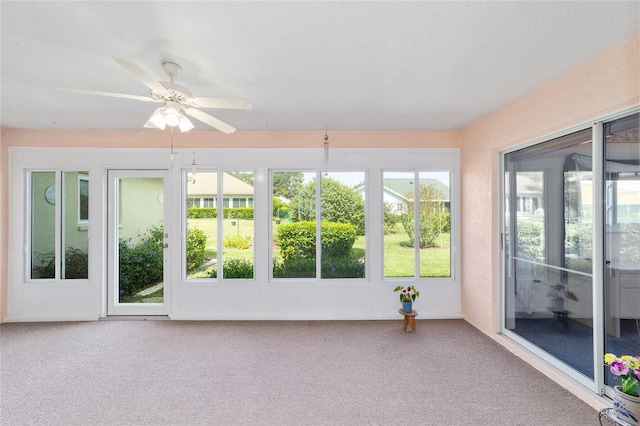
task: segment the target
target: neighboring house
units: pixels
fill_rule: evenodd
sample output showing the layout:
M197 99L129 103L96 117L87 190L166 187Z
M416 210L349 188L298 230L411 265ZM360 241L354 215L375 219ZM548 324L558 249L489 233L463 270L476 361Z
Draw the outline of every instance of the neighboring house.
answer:
M195 179L189 177L187 187L187 207L216 207L218 186L218 173L212 172L195 173ZM254 187L251 185L227 173L223 173L223 207L252 207L254 202Z
M383 199L385 204L391 206L392 213L400 213L404 211L407 204L410 200L406 195L414 193L414 179L408 178L385 178L383 181ZM450 204L449 188L444 183L437 179L429 178L424 178L420 180L420 185L425 186L433 186L441 195L441 199L437 200L443 202L446 209L449 210ZM359 185L354 189L365 199L365 185Z
M516 212L518 216L529 216L544 214L542 172L519 172L517 175L517 201Z

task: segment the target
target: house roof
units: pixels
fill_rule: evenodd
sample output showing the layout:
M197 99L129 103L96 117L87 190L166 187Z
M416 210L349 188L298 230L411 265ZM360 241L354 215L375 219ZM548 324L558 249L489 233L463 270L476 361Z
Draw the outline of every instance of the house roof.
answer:
M217 195L217 173L205 172L196 172L194 183L191 179L187 184L187 192L189 197L200 196L213 196ZM243 195L252 196L254 193L254 187L226 173L223 173L223 190L225 195Z
M393 191L403 196L414 192L414 179L396 178L385 178L383 181L384 187L388 188ZM448 187L438 179L427 178L423 178L419 180L420 186L433 186L441 195L443 200L449 200L450 196Z
M406 194L413 194L413 179L401 178L385 178L383 181L383 190L387 193L399 199L406 200ZM438 179L424 178L420 180L420 184L426 186L433 186L441 195L441 200L446 200L447 202L450 198L448 187ZM355 187L354 190L362 194L365 188L364 183Z
M169 80L160 64L170 60L183 68L175 83L188 87L195 96L244 97L253 103L253 110L207 109L214 116L241 130L370 130L444 130L461 128L509 104L640 32L639 1L479 1L324 1L320 2L244 1L117 1L0 1L1 126L6 128L140 130L158 104L128 99L74 94L55 90L59 86L149 96L150 89L111 58L122 58L135 62L155 80ZM196 130L211 130L196 119Z

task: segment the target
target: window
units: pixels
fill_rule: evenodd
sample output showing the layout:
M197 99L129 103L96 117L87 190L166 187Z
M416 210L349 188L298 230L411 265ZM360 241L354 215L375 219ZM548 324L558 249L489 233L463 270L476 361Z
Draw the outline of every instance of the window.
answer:
M320 232L321 250L321 278L365 278L365 263L366 235L364 194L366 190L364 171L351 171L349 172L330 172L321 174L321 228Z
M449 172L403 171L384 171L383 178L384 254L384 278L405 277L436 278L451 276L451 222L450 177Z
M34 171L29 174L31 182L30 207L31 215L30 237L31 255L29 260L30 268L29 276L32 280L49 279L88 279L88 238L86 225L89 217L89 178L87 172L67 171L63 172L43 171Z
M271 176L272 197L278 200L278 219L276 224L273 228L273 250L272 254L273 262L272 274L273 278L315 278L317 274L316 255L317 251L316 242L318 232L316 221L316 206L318 173L313 171L272 171ZM281 212L287 212L286 217Z
M193 194L218 194L218 172L197 171L197 179L192 178L191 172L185 174L186 200L187 209L186 214L186 238L184 258L186 278L215 278L217 274L217 244L218 224L216 211L212 212L200 209L204 207L216 207L214 202L204 200L215 200L215 197L197 196Z
M78 182L79 186L78 193L78 223L84 225L88 225L89 215L89 179L87 175L83 174L79 174L78 177L79 178Z
M208 194L202 197L202 207L212 208L214 212L198 212L187 209L187 222L185 251L186 275L188 279L254 279L254 243L255 239L253 209L246 206L246 199L254 197L253 172L226 172L198 171L197 180L191 178L191 173L185 173L187 206L189 206L190 193ZM222 209L216 204L218 200L224 200ZM243 194L235 198L233 194ZM231 199L232 207L227 206ZM222 197L217 196L222 190Z
M254 249L255 233L253 209L246 207L246 197L254 195L253 178L253 172L226 172L222 174L223 196L227 201L232 200L232 207L226 208L222 228L222 259L223 269L222 274L218 273L218 278L231 279L254 279Z
M272 273L274 278L317 278L325 279L346 278L364 278L366 241L364 190L365 175L364 171L335 172L303 171L298 172L272 171L272 190L274 210L274 233L273 268ZM316 208L319 200L321 209Z
M31 181L31 260L30 275L31 279L51 279L56 277L56 240L56 201L59 197L57 189L55 172L38 172L30 173Z

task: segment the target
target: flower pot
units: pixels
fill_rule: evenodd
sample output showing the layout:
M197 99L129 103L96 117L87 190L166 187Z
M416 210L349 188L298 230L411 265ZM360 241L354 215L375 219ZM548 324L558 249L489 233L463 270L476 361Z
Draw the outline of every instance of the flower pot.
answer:
M564 299L560 298L555 298L550 302L552 302L551 307L552 307L552 311L563 311L564 309Z
M614 389L615 393L613 401L614 401L613 407L616 417L621 420L632 426L636 426L640 425L640 396L634 396L623 393L620 386L615 386Z
M402 306L403 312L411 313L412 311L412 302L402 302Z

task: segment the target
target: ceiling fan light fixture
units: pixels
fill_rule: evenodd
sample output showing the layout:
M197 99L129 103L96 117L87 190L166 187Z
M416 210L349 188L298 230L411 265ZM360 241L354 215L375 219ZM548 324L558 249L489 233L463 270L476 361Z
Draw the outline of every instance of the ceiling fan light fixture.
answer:
M192 122L186 117L182 114L180 114L180 120L178 125L181 132L185 132L190 130L194 128L194 126Z
M148 128L157 128L164 131L166 125L166 121L165 123L163 108L157 108L143 127Z
M180 121L180 113L172 109L167 109L164 113L164 118L166 125L170 126L171 127L175 127L179 125Z

